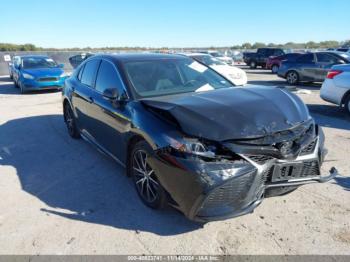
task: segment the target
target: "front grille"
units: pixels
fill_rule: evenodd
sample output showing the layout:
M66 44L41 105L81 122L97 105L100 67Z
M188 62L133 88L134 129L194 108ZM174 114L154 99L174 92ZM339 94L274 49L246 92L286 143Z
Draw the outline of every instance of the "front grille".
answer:
M262 165L269 161L273 159L273 157L265 155L247 155L248 158L254 162L260 165Z
M56 77L42 77L44 78L39 78L39 81L42 82L47 82L58 81L58 78Z
M312 142L307 145L307 146L302 149L299 155L301 156L310 154L314 152L317 142L317 140L313 140Z

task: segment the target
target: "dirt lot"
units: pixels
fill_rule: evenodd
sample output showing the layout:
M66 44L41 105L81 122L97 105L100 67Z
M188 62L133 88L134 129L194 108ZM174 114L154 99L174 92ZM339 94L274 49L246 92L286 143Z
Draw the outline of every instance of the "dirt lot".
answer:
M208 223L202 227L188 220L181 214L170 208L161 212L150 210L141 204L131 183L124 175L124 169L83 141L73 141L67 134L62 117L61 95L56 92L21 95L6 76L0 79L0 254L350 254L350 118L340 109L319 99L319 84L287 88L298 93L307 104L312 114L325 131L329 153L322 171L327 172L332 166L336 166L342 175L330 183L307 185L284 197L266 199L253 214L225 221ZM250 83L284 87L286 82L269 73L259 70L247 70Z

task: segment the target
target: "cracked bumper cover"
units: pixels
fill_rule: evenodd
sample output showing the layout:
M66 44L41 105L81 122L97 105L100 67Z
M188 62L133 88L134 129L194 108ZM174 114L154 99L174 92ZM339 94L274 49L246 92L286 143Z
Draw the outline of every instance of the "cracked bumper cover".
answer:
M313 183L323 183L331 180L339 174L336 169L332 168L327 176L322 176L320 172L320 167L323 161L326 151L318 138L316 145L312 153L300 156L293 160L286 160L272 159L263 164L257 164L252 161L248 164L233 168L232 163L208 162L190 159L185 159L167 155L163 155L161 158L156 157L152 159L154 170L159 174L163 174L158 178L163 186L169 194L173 206L182 211L189 219L200 222L204 222L227 219L250 213L262 202L265 197L281 195L290 191L302 185ZM281 166L286 166L301 166L304 171L300 171L301 176L273 181L271 177L275 176L274 170ZM311 167L309 163L316 163ZM272 191L275 193L265 194Z

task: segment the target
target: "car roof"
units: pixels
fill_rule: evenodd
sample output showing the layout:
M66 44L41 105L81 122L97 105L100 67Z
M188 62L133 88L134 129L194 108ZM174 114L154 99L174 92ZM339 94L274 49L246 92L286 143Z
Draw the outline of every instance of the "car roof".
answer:
M155 60L168 59L184 59L184 55L172 54L168 54L148 53L124 53L120 54L104 54L92 56L91 58L106 58L111 60L115 62L120 62L139 61Z
M48 58L48 56L42 55L18 55L18 57L23 58Z

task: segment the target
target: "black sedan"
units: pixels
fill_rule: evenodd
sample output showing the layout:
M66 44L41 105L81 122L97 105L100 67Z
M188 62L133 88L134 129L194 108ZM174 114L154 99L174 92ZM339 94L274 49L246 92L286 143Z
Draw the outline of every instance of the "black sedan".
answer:
M278 76L286 79L288 83L293 85L299 82L323 82L326 77L328 72L333 65L342 64L346 64L350 63L350 57L347 53L333 52L316 52L314 53L309 53L299 56L297 59L291 60L282 61L281 65L278 71Z
M251 212L266 197L286 194L307 183L328 181L337 173L333 168L328 176L321 176L320 169L324 155L324 138L321 128L315 124L303 102L295 95L284 90L265 87L252 87L239 88L208 67L187 57L175 55L149 54L124 54L122 55L96 55L84 61L67 81L63 94L64 119L70 135L74 138L83 137L122 165L126 167L127 175L132 177L139 196L146 206L157 209L168 204L180 210L190 219L203 222L233 217Z

